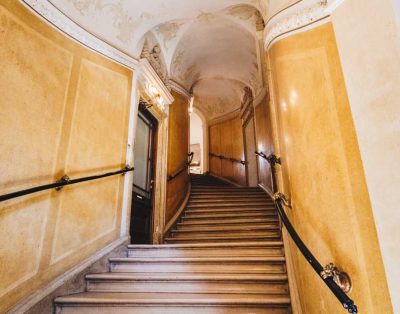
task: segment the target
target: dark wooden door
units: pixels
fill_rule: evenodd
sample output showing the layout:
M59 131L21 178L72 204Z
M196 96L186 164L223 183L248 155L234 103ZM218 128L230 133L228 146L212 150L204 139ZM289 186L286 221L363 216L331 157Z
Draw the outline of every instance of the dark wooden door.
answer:
M154 156L156 122L148 112L142 107L139 113L135 139L134 155L135 163L134 162L135 169L133 179L133 185L132 206L130 230L131 242L135 244L151 244L152 238L153 201L154 169L153 154Z

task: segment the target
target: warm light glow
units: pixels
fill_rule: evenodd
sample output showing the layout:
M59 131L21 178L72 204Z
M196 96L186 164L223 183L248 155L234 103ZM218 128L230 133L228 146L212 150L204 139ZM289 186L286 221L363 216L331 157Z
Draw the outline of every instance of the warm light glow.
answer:
M283 111L286 112L288 108L287 104L285 103L287 102L282 102L281 106Z
M164 106L164 101L163 97L162 97L159 95L157 95L156 98L157 103L161 106Z
M148 91L149 89L149 93L153 96L159 95L159 93L157 89L157 88L152 85L150 85Z
M192 95L189 102L189 106L188 111L190 115L193 111L194 97L193 95Z
M291 91L290 99L290 103L293 105L296 105L297 103L298 96L297 92L293 90L294 91Z

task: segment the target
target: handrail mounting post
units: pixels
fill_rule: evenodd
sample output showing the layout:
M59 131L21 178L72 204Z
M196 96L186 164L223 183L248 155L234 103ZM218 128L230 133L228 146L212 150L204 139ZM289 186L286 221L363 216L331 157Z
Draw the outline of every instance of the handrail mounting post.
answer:
M70 179L68 175L63 175L59 181L57 181L57 183L61 183L64 184L65 182L65 185L69 183ZM63 186L59 186L55 188L56 191L60 191L64 186L63 184Z

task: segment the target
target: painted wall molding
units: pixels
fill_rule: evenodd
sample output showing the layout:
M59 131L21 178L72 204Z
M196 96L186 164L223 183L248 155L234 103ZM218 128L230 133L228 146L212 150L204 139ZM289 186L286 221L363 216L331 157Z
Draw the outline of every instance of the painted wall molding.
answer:
M345 0L304 0L280 12L268 21L265 29L264 38L264 47L267 49L275 42L295 33L319 26L322 23L328 21L330 16Z
M170 79L168 84L171 89L182 95L188 99L188 101L191 97L190 93L182 86L178 83L173 80Z
M77 42L100 54L113 60L131 69L136 69L138 65L138 61L103 41L87 31L70 19L47 0L19 0L32 11L38 15L50 25L70 37Z
M222 116L217 117L208 121L208 125L210 126L227 121L228 120L235 119L233 118L239 117L240 113L240 108L237 109L229 113L227 113Z

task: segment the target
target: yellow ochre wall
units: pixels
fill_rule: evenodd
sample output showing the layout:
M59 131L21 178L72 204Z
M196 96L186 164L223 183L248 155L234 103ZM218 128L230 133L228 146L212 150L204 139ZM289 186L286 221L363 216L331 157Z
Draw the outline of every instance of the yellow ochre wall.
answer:
M244 148L242 123L240 118L235 118L210 126L209 131L210 147L209 152L217 155L221 155L229 158L233 158L239 160L244 160ZM245 166L239 163L228 161L230 160L222 160L216 157L210 156L210 172L214 175L230 180L241 185L246 185L246 177Z
M57 181L64 173L74 178L120 169L125 163L130 91L132 76L131 71L108 60L72 41L37 18L17 1L5 0L0 2L0 174L0 194ZM61 192L47 191L0 203L0 313L4 312L25 297L119 237L123 181L121 175L87 183L65 187Z
M362 164L335 39L331 22L313 29L284 39L274 44L266 54L269 59L274 95L274 104L277 114L276 119L278 127L278 138L283 166L284 188L280 190L291 196L293 209L287 209L287 213L301 237L323 265L333 262L350 274L353 282L353 290L350 296L358 304L360 313L379 314L393 313L388 290L384 270ZM291 249L303 313L344 313L341 305L316 274L291 241Z
M256 142L256 148L258 152L261 152L268 156L273 153L273 146L272 131L270 110L269 95L267 95L258 106L255 107L255 120ZM271 172L270 166L267 160L261 157L257 157L258 161L258 172L259 182L263 187L267 188L272 191Z
M176 92L172 91L174 102L169 107L168 138L168 168L167 166L168 176L176 172L188 162L189 138L189 122L188 101L186 97ZM184 171L179 176L167 183L167 201L165 221L167 224L179 208L186 196L189 182L189 178L188 171Z

